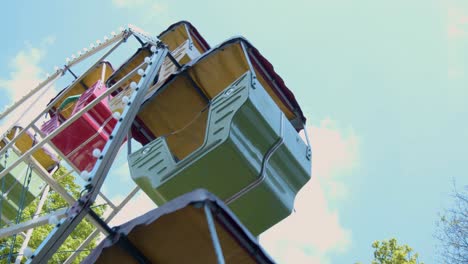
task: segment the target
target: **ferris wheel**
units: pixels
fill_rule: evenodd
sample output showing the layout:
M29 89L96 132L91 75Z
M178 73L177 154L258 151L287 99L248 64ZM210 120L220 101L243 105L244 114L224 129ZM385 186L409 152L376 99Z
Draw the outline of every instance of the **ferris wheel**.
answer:
M7 253L3 258L7 262L47 263L83 221L91 223L95 228L65 259L64 263L74 263L81 252L101 234L102 242L88 254L85 263L275 263L257 242L258 235L289 216L293 209L295 196L311 177L311 149L305 128L306 119L294 95L266 58L246 38L234 37L212 48L190 22L182 21L170 26L156 37L130 25L82 50L21 99L0 114L0 120L5 119L29 99L44 96L40 93L67 76L71 79L32 120L14 122L0 137L0 216L0 238ZM117 204L104 194L102 187L119 152L125 147L130 177L138 185ZM111 228L109 223L129 202L141 190L159 207L120 226ZM34 229L46 225L54 227L37 247L31 249L29 244ZM44 203L51 198L51 192L59 195L66 203L63 207L44 212ZM62 180L68 177L73 179L82 178L79 194L73 192ZM103 200L108 207L106 215L95 212L96 200ZM138 47L129 54L119 48L134 39ZM112 58L118 52L124 60L118 68ZM25 209L35 211L26 217ZM76 69L87 68L80 75ZM305 137L298 135L303 129Z

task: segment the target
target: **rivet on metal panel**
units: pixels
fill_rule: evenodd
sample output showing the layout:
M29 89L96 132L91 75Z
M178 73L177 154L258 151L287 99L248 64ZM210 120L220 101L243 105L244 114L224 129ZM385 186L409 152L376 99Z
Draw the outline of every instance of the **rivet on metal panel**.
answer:
M229 96L233 93L234 89L232 88L229 89L225 92L225 96Z
M149 148L145 148L142 150L142 154L146 154L149 153L150 149L151 151L151 147L147 147Z

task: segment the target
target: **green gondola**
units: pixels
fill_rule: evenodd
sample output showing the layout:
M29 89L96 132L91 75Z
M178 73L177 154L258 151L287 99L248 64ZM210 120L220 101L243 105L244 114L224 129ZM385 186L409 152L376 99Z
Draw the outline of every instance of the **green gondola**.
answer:
M292 211L296 194L309 179L311 170L310 149L299 136L298 131L303 128L305 119L291 92L286 88L269 63L245 39L237 38L222 44L188 65L170 79L141 107L138 118L144 126L139 128L141 132L154 138L151 142L140 141L144 146L129 156L129 165L132 177L141 188L159 205L164 203L180 195L198 188L205 188L225 201L247 228L256 236L288 216Z
M15 221L20 208L25 208L40 194L45 186L39 175L38 168L33 164L25 161L14 167L4 178L0 179L0 192L3 196L1 204L1 216L4 224L6 220ZM33 137L27 131L16 141L12 148L7 151L8 155L0 158L0 171L5 168L5 162L7 167L17 160L21 154L27 151L33 144ZM32 155L37 162L37 165L42 167L41 169L48 172L52 172L59 162L54 155L44 148L41 148ZM5 147L8 141L13 139L18 132L23 129L16 125L4 138L0 140L0 148ZM24 180L31 176L29 184ZM3 182L3 191L2 189Z
M29 176L30 169L28 163L22 162L8 173L5 177L4 181L3 197L1 207L2 220L6 219L14 221L20 208L24 208L30 204L41 192L45 186L36 171L33 169L31 176L31 182L29 183L28 188L24 188L25 178ZM11 151L7 160L7 165L18 159L18 155L13 151ZM0 170L4 170L4 161L2 157L0 166ZM21 199L24 194L24 200L21 207ZM1 187L3 178L0 182L0 189Z

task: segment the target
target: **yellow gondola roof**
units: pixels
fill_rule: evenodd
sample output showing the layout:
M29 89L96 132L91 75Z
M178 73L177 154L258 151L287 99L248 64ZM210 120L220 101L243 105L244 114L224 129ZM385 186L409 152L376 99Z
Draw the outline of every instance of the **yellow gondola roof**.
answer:
M145 57L149 56L151 54L150 49L150 44L146 44L141 47L126 61L111 75L109 77L106 82L106 87L110 87L119 80L126 76L127 74L138 66L143 62ZM131 79L126 82L127 83L121 86L125 86L132 81L138 82L141 77L135 74Z
M216 263L216 257L203 205L208 204L216 214L212 212L215 228L222 248L222 252L226 263L248 264L253 263L274 263L258 242L247 230L221 200L204 190L196 190L192 192L179 197L159 207L116 228L118 235L108 238L101 242L82 263L98 263L102 264L111 263L138 263L125 249L120 246L118 241L120 237L124 236L152 263Z
M43 168L49 172L53 170L59 162L56 156L50 152L46 147L42 147L33 154L33 156ZM27 130L14 144L18 149L22 153L24 153L30 149L33 145L33 136ZM24 129L19 126L14 126L8 133L5 137L9 139L7 140L12 140L15 136L17 132L19 132ZM0 140L0 148L3 148L6 144L5 140Z
M61 90L56 97L52 98L49 104L59 96L67 89L71 86L66 95L56 102L53 106L49 112L52 116L56 110L62 103L67 98L74 95L80 95L85 91L90 88L99 80L106 81L113 72L112 66L108 61L104 61L100 63L93 69L79 82L74 82L69 86ZM72 113L74 104L61 111L62 117L68 118Z
M283 80L275 71L270 62L264 57L260 53L249 41L242 37L237 37L228 40L208 51L196 59L186 64L178 71L172 74L160 87L164 89L171 85L172 81L186 71L196 83L203 91L208 98L213 98L226 87L247 71L250 70L254 71L258 80L288 118L298 132L303 129L306 119L293 93L288 89ZM152 97L158 93L159 88L154 90L153 94L148 96L144 105L150 103Z
M197 50L201 53L208 51L210 47L203 37L199 34L197 29L193 25L186 21L180 21L170 26L157 37L166 45L167 45L170 51L174 51L188 40L190 41L190 45L194 45ZM141 64L144 60L144 58L150 55L150 44L146 43L141 47L126 61L111 75L106 83L107 87L110 87L119 80L126 76L129 72ZM138 82L140 78L137 74L121 86L123 87L127 85L132 81ZM183 60L178 62L182 64L189 62L188 57Z
M206 51L210 49L209 45L206 41L200 34L196 28L188 21L180 21L171 25L164 31L158 35L158 38L169 47L170 50L174 50L178 47L188 38L192 41L196 48L200 51ZM171 34L171 32L177 32L177 34Z

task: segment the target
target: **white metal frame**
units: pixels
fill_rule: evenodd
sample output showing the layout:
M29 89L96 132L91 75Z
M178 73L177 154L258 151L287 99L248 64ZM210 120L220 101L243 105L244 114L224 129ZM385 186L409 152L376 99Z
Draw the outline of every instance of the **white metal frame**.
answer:
M20 250L17 261L21 260L23 252L26 248L34 228L48 223L52 216L60 220L60 222L27 262L34 263L45 263L85 216L97 229L85 239L76 252L67 259L64 263L71 263L76 257L80 250L84 249L98 234L102 233L106 234L105 230L86 213L99 194L111 208L110 215L104 220L107 224L122 209L139 190L138 187L131 191L120 204L116 205L100 191L102 185L125 137L150 85L158 72L168 51L166 47L160 44L158 39L133 26L129 26L114 36L81 55L68 61L64 67L57 69L54 73L23 97L5 110L0 116L0 121L31 97L37 96L38 92L52 85L72 67L87 59L91 56L110 47L91 67L74 82L78 82L130 37L134 35L157 47L149 63L143 63L71 117L50 134L46 135L37 127L36 123L56 102L64 97L70 87L58 96L11 140L7 140L6 135L13 126L2 134L6 140L6 144L0 151L0 157L9 149L13 149L20 157L0 172L0 179L6 175L14 168L22 162L30 162L47 185L44 190L36 213L33 219L9 226L0 230L0 238L18 234L24 236L25 240ZM102 100L107 97L140 70L146 68L136 91L130 99L129 105L122 114L112 134L112 138L106 145L92 172L88 192L86 196L87 200L80 199L86 204L81 208L75 209L79 203L42 167L32 155L41 147L46 146L56 150L50 140ZM50 188L60 194L71 207L62 209L40 216L42 206L49 192ZM38 134L40 138L33 147L22 154L14 144L25 132L31 130ZM64 161L70 163L66 158Z

